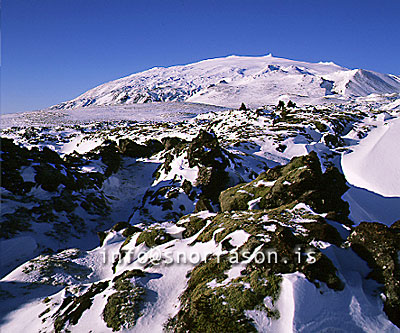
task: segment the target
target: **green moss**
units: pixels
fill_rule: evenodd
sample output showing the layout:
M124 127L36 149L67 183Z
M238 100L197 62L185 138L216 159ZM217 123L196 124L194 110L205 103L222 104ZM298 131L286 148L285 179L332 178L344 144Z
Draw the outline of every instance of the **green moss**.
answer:
M328 287L340 291L344 286L336 274L336 270L331 261L314 247L316 263L306 263L304 256L300 262L294 250L299 246L304 250L311 247L310 243L316 239L326 241L339 246L343 242L336 229L327 224L319 215L311 215L304 209L288 210L283 207L275 209L246 212L222 213L218 214L199 236L195 241L209 242L213 237L216 242L222 242L222 248L229 251L234 248L229 243L229 235L236 230L243 230L250 234L246 243L236 250L240 256L239 260L244 260L243 253L251 253L262 244L261 252L270 248L274 249L279 257L277 262L270 262L265 266L251 262L248 268L248 274L254 270L263 270L267 268L271 273L278 274L302 271L311 282L321 281L327 283ZM271 224L276 226L269 232ZM264 240L265 236L269 240L266 244ZM287 263L283 262L283 258L287 258ZM300 222L307 219L307 223Z
M138 245L144 242L148 247L152 247L163 244L172 240L173 239L171 235L167 233L162 229L158 227L149 227L149 228L141 232L136 241L136 245Z
M335 167L329 167L324 174L322 173L319 159L315 152L312 152L308 155L293 158L288 164L283 167L279 166L262 173L253 181L247 184L241 184L222 192L219 198L222 211L246 210L249 209L249 201L260 198L258 204L258 208L267 209L278 208L284 206L293 206L298 203L305 203L312 207L317 213L328 213L334 211L338 220L345 222L349 213L348 204L340 198L348 188L344 177ZM265 182L270 182L270 186L266 186Z
M284 184L293 182L303 178L311 172L315 171L317 175L321 174L318 158L315 153L310 153L310 155L293 158L290 163L283 167L279 166L262 173L254 180L247 184L240 184L221 193L219 198L222 211L243 210L248 210L248 201L258 198L263 198L259 207L272 208L280 206L296 199L297 198L290 198L286 195L287 189ZM270 186L264 185L263 182L276 182Z
M183 233L183 237L186 238L190 237L194 235L200 231L206 224L208 219L204 219L199 217L195 215L190 215L192 216L186 216L181 219L178 223L180 226L187 228L186 229Z
M123 221L116 223L111 229L112 231L116 231L117 232L122 230L130 226L130 224L129 223L125 221Z
M166 324L165 327L167 331L180 332L188 332L199 333L208 332L206 333L219 332L227 333L234 332L256 332L255 328L247 317L243 313L237 312L224 305L223 301L213 294L208 293L197 295L192 300L188 307L178 313L175 317L170 319Z
M196 289L198 289L205 285L205 283L212 281L214 279L221 282L227 276L223 273L231 267L231 265L226 256L216 258L208 258L206 262L202 262L197 266L189 273L190 279L189 279L186 291L190 292Z
M120 249L121 249L128 244L129 244L132 239L132 238L134 234L130 235L125 239L125 240L121 246Z
M117 291L108 297L106 305L103 311L103 318L106 323L107 327L111 327L113 331L118 331L123 328L128 329L133 327L140 316L140 308L142 304L145 293L145 289L143 287L139 286L132 282L133 278L146 276L141 270L132 270L130 271L126 271L113 279L114 284L113 288Z
M320 122L321 121L314 121L314 124L318 131L322 133L322 132L326 132L328 129L328 128L325 124Z
M240 184L236 186L228 189L222 192L219 197L220 205L222 211L243 210L248 210L248 203L253 197L249 192L244 189L245 185L244 184Z
M242 229L248 232L262 232L262 226L257 224L258 219L265 215L266 211L245 212L247 211L238 211L236 212L227 212L219 213L214 217L212 221L197 238L196 241L207 242L211 240L215 236L215 240L219 242L232 232L238 229ZM214 234L218 229L222 229L218 233Z
M220 284L227 276L223 273L230 268L228 257L222 257L219 264L216 258L210 260L197 266L190 275L187 288L181 298L181 308L177 315L168 321L165 326L167 331L184 332L256 332L252 322L245 314L245 310L259 309L264 310L268 316L275 318L280 317L276 309L269 309L264 306L263 302L266 296L270 296L274 303L278 297L281 278L278 276L269 276L264 272L259 272L255 271L250 274L237 278L225 285L212 288L206 284L214 279ZM249 283L250 288L246 287Z
M374 279L384 285L384 292L385 296L384 305L384 310L392 322L400 327L400 314L398 310L400 307L400 266L398 258L398 254L400 250L400 235L398 231L398 222L394 223L390 229L386 225L374 222L363 222L355 228L348 238L352 248L357 254L367 262L372 271L370 272L369 277Z
M128 237L135 234L135 233L143 231L137 227L130 225L122 232L122 234L124 237Z

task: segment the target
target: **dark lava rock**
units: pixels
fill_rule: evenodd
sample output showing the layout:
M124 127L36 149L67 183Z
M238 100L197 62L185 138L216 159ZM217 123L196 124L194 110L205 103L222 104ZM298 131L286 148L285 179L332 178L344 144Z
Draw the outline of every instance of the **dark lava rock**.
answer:
M396 229L399 223L395 222L395 227L390 228L383 224L375 222L363 222L355 228L348 238L351 244L352 249L362 258L366 261L372 270L369 277L384 285L384 290L386 298L384 302L384 310L392 322L400 328L400 268L398 254L400 250L400 236Z
M191 192L193 187L192 186L191 182L185 179L182 184L182 186L181 186L185 194L187 194L189 196Z
M187 141L177 137L166 137L161 140L165 150L170 150L179 146L183 144L187 144L188 143Z
M335 148L340 147L344 145L344 143L343 138L342 140L340 136L336 136L328 133L324 135L323 139L326 145L330 148Z
M333 244L339 247L342 244L343 240L340 235L338 231L334 227L329 224L322 218L321 218L316 222L304 223L304 228L308 230L308 234L307 238L311 241L312 239L319 240Z
M67 177L63 174L57 168L51 165L44 163L34 167L35 171L36 169L35 182L40 185L46 191L52 192L56 191L59 185L67 183Z
M226 188L229 178L228 173L224 170L228 165L227 159L223 153L216 137L214 133L201 130L199 134L189 145L187 155L190 168L191 167L199 166L199 170L196 185L200 187L204 195L214 201L218 201L218 196L222 190Z
M111 141L112 142L105 142L99 149L99 153L101 157L102 162L107 165L107 168L105 172L105 176L108 177L113 173L116 173L119 169L121 162L121 156L120 151L116 143Z
M146 141L144 145L135 142L129 139L121 139L119 142L119 147L123 155L134 158L149 157L158 152L162 151L164 148L163 144L157 140L150 140Z
M20 173L20 168L23 166L27 166L31 163L27 160L31 157L31 152L27 149L14 144L13 139L1 138L1 186L11 192L15 194L23 194L29 192L34 185L34 183L30 182L24 182L24 180Z
M391 228L398 232L400 232L400 220L399 220L395 222L391 225Z
M247 184L241 184L222 192L219 198L222 211L243 210L247 210L249 201L260 197L259 208L264 209L276 208L285 205L299 203L306 203L318 213L328 213L332 212L329 216L334 216L337 221L344 222L348 222L349 207L347 202L343 201L341 198L348 188L344 177L335 167L330 167L322 174L319 158L314 151L307 155L293 158L287 165L274 167L261 174L253 181ZM262 183L269 182L272 186L266 186Z
M214 211L211 204L209 199L204 196L201 196L197 202L195 206L194 212L206 211L213 212L215 212Z

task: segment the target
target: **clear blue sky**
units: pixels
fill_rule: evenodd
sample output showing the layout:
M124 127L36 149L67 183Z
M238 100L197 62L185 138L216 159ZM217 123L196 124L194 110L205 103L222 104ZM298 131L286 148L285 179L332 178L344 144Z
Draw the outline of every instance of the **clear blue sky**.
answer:
M102 83L156 66L166 66L188 63L208 58L230 55L262 55L270 53L276 56L308 61L333 61L345 67L369 69L387 73L400 74L400 0L338 0L334 1L308 0L197 0L2 0L2 53L1 104L3 113L16 112L43 108L75 97L87 90Z

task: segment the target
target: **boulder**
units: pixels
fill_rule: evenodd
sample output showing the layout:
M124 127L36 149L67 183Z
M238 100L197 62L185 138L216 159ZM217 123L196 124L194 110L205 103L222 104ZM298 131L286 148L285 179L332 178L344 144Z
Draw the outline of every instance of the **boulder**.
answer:
M385 300L384 301L384 310L391 321L400 328L400 266L398 256L400 249L400 236L395 227L390 228L383 224L375 222L363 222L355 228L348 238L352 249L362 258L366 261L372 270L369 277L384 285Z
M279 207L285 205L294 205L298 203L304 203L310 206L318 213L327 213L334 212L333 216L340 222L348 222L349 206L341 198L348 188L344 177L335 167L330 167L322 174L320 163L318 157L314 151L307 155L293 158L286 166L278 166L260 174L254 181L246 184L240 184L221 193L219 199L222 211L245 210L250 208L251 201L259 198L258 204L258 208L263 209L270 209Z

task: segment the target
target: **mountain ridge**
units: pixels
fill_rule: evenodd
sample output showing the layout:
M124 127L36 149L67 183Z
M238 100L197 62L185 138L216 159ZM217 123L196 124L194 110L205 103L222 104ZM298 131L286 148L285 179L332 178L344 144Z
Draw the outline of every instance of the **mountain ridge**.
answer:
M373 94L383 94L400 93L400 78L392 74L384 74L362 69L349 69L330 62L311 63L275 57L270 54L265 56L240 56L232 55L227 57L208 59L189 64L166 67L156 67L115 80L107 82L89 90L74 99L52 106L51 109L67 109L91 106L126 105L141 103L171 101L201 103L227 107L237 107L242 101L253 107L258 107L264 105L275 104L280 100L286 101L290 99L301 105L308 104L320 104L326 102L342 102L357 97Z

